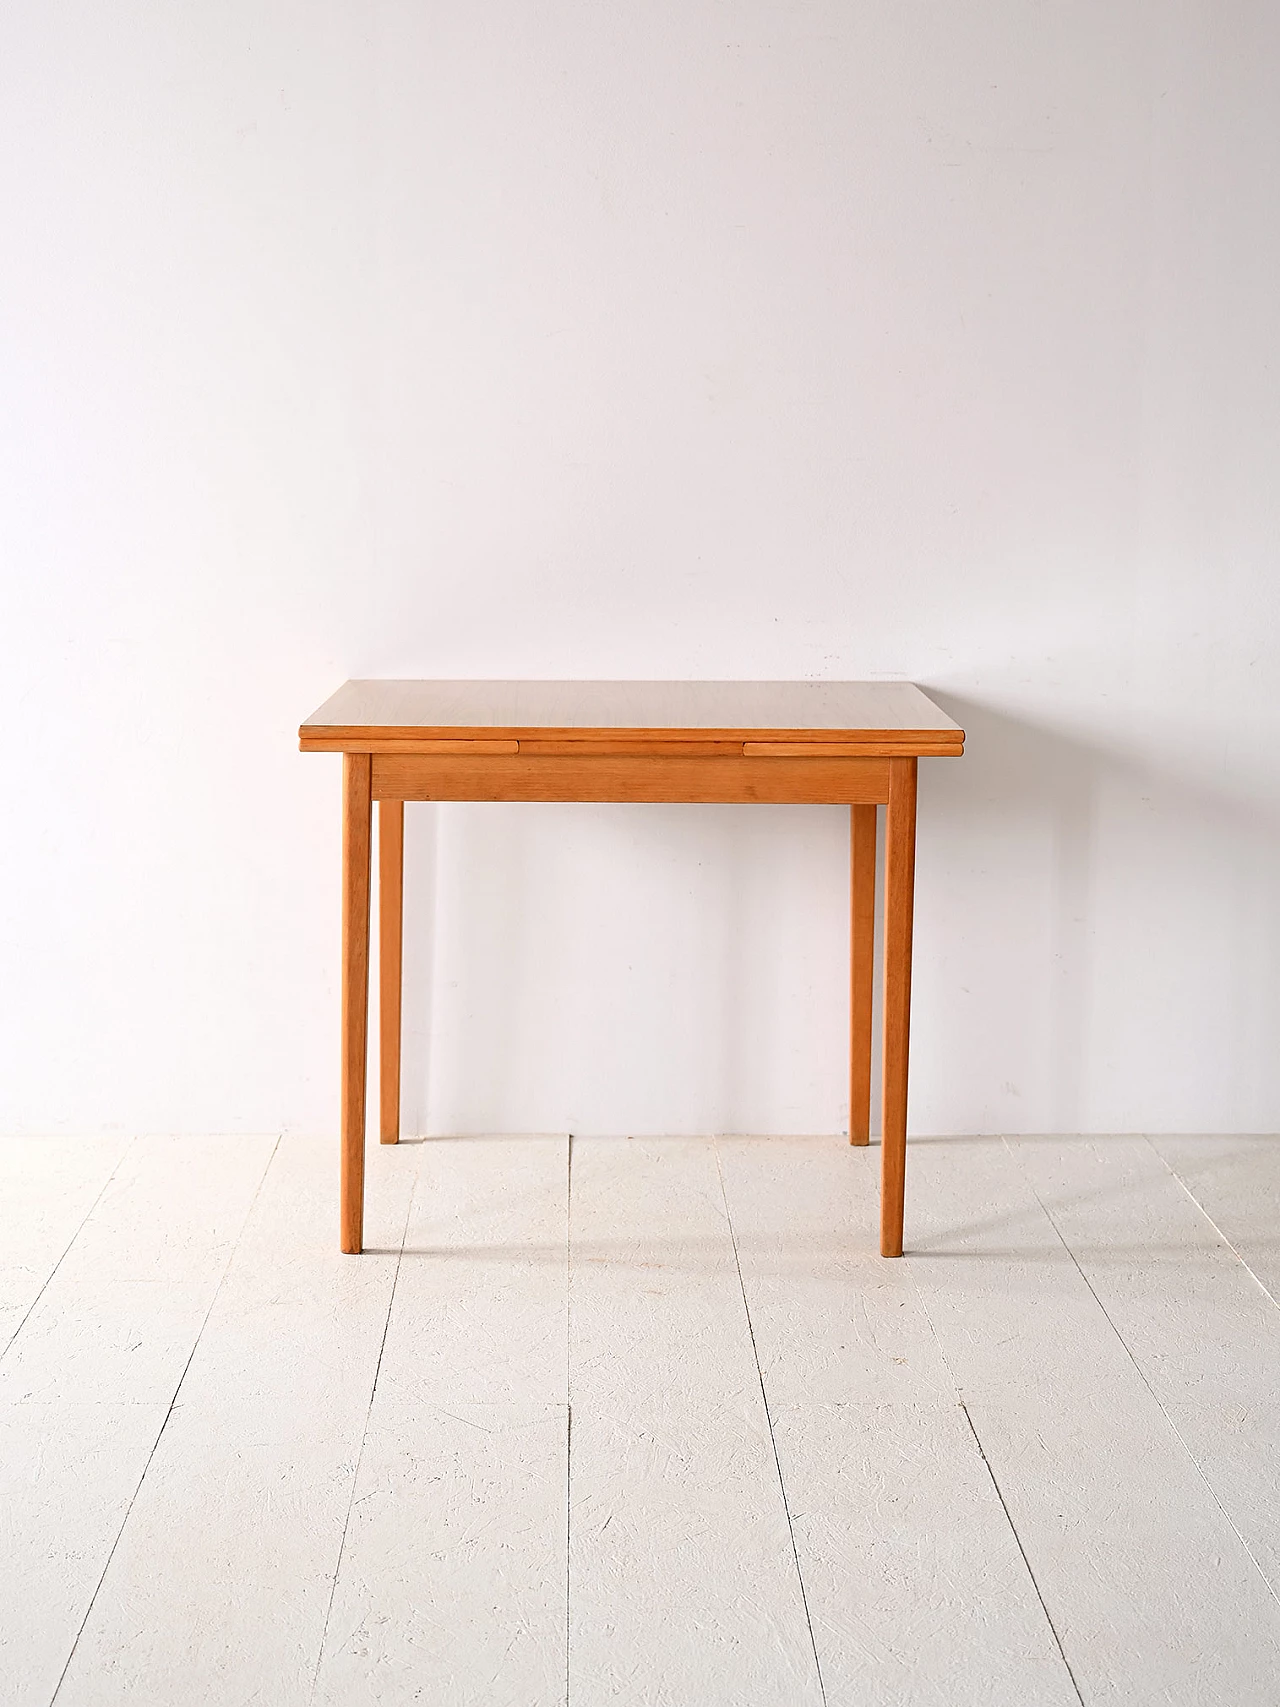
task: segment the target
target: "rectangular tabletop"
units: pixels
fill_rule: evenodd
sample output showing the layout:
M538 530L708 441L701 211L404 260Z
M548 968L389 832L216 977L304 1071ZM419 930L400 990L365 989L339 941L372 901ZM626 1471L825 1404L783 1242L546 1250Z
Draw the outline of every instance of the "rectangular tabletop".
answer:
M739 742L749 751L755 744L816 745L875 755L955 756L963 752L964 732L913 684L902 682L615 682L355 680L346 683L300 726L302 750L387 751L408 742L501 740L515 743L551 739L569 742Z

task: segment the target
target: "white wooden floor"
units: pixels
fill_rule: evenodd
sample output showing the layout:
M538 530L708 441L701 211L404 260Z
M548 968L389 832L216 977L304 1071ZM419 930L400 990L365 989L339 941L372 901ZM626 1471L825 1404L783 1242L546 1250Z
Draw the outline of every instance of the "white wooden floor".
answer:
M434 1140L370 1152L367 1256L338 1255L333 1147L296 1139L9 1141L0 1148L0 1692L4 1705L389 1703L801 1707L811 1704L1267 1704L1280 1692L1280 1139L913 1140L908 1166L908 1258L884 1263L874 1253L878 1155L832 1139L600 1140L554 1138Z

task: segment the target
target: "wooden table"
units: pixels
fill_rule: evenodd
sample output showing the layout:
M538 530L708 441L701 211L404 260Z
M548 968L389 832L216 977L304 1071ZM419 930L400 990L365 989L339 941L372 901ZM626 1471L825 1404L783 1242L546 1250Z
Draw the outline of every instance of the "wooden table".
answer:
M349 681L300 726L302 751L342 752L344 777L341 1044L341 1249L355 1254L362 1250L370 909L372 800L379 802L380 1140L398 1142L399 1116L404 802L481 801L848 804L851 808L851 988L850 1143L869 1142L877 805L887 806L883 936L881 1253L893 1257L902 1252L917 775L918 758L961 755L965 734L914 685L904 683Z

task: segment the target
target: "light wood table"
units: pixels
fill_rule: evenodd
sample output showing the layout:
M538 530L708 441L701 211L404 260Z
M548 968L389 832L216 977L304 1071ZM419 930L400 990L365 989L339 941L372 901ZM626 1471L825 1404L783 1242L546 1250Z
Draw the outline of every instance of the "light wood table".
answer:
M850 1143L869 1143L877 805L887 806L883 937L881 1253L893 1257L902 1252L917 779L918 758L961 755L964 732L912 684L884 683L349 681L301 725L301 750L344 754L341 1046L341 1248L354 1254L362 1250L371 870L371 802L379 801L379 936L381 1141L398 1142L399 1116L404 802L481 801L847 804L851 807L851 990Z

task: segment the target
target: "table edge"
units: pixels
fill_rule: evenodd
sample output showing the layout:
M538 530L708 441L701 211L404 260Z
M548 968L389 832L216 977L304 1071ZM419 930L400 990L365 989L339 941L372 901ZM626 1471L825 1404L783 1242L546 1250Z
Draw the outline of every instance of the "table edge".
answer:
M394 743L396 751L412 750L417 743L520 741L555 741L581 749L585 758L593 747L626 743L642 748L667 744L758 744L857 747L857 756L962 756L966 732L953 726L945 729L869 729L740 727L734 728L699 727L695 728L537 725L319 725L304 722L299 728L299 750L377 752Z

